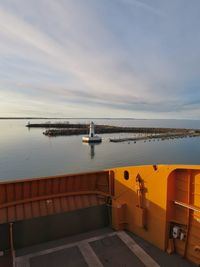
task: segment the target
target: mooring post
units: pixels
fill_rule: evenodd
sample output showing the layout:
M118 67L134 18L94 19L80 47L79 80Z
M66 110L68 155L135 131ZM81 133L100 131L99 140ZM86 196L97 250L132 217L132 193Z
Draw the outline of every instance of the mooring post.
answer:
M13 224L11 221L10 226L10 245L11 251L12 263L12 267L15 267L15 252L14 248L13 235Z

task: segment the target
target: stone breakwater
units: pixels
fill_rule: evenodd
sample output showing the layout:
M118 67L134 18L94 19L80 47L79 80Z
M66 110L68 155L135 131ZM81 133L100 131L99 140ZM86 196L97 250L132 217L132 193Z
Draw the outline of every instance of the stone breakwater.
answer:
M165 134L159 133L161 134L151 135L147 135L136 137L118 138L110 138L110 142L118 143L123 142L130 141L134 141L136 144L136 141L142 141L150 140L148 141L163 140L161 141L165 140L176 139L182 138L195 137L199 137L200 135L200 133L199 132L189 133L184 132L182 133L175 133L169 132Z
M105 125L95 125L95 131L97 134L112 133L128 133L141 134L141 136L130 138L120 138L116 139L110 138L110 142L114 142L135 141L151 139L171 139L178 138L193 137L200 136L200 130L194 129L190 129L168 128L158 128L136 127L124 127ZM48 122L48 123L29 124L25 127L32 128L42 128L47 129L43 133L44 135L52 137L59 136L81 135L88 134L89 124L84 124L76 123L78 124L64 123L52 123Z

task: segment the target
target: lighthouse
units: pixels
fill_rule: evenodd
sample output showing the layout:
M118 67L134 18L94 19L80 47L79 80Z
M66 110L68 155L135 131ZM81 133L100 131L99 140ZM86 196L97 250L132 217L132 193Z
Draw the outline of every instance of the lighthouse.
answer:
M96 135L95 134L95 127L94 122L91 122L90 125L89 130L89 134L88 136L84 136L82 139L83 142L92 143L98 143L102 141L101 137Z
M89 137L94 137L95 135L94 127L94 123L92 122L90 123L89 132Z

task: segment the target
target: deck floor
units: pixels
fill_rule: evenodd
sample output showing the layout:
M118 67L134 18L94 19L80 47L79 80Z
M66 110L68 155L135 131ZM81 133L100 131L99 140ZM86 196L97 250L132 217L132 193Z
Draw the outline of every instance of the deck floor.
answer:
M195 265L181 258L177 255L171 255L171 256L138 237L125 231L115 232L108 228L104 228L99 230L63 239L50 242L27 248L16 251L15 263L16 267L81 267L140 267L160 267L158 266L167 267L194 267Z

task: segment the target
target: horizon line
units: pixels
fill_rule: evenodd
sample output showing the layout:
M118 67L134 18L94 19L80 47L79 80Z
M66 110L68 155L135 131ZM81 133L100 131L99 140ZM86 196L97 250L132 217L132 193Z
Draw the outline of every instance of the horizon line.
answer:
M195 119L181 118L174 119L164 118L143 118L119 117L33 117L27 116L29 117L0 117L0 120L6 120L19 119L23 120L28 119L61 119L100 119L117 120L190 120L195 121L195 120L199 121L199 119Z

